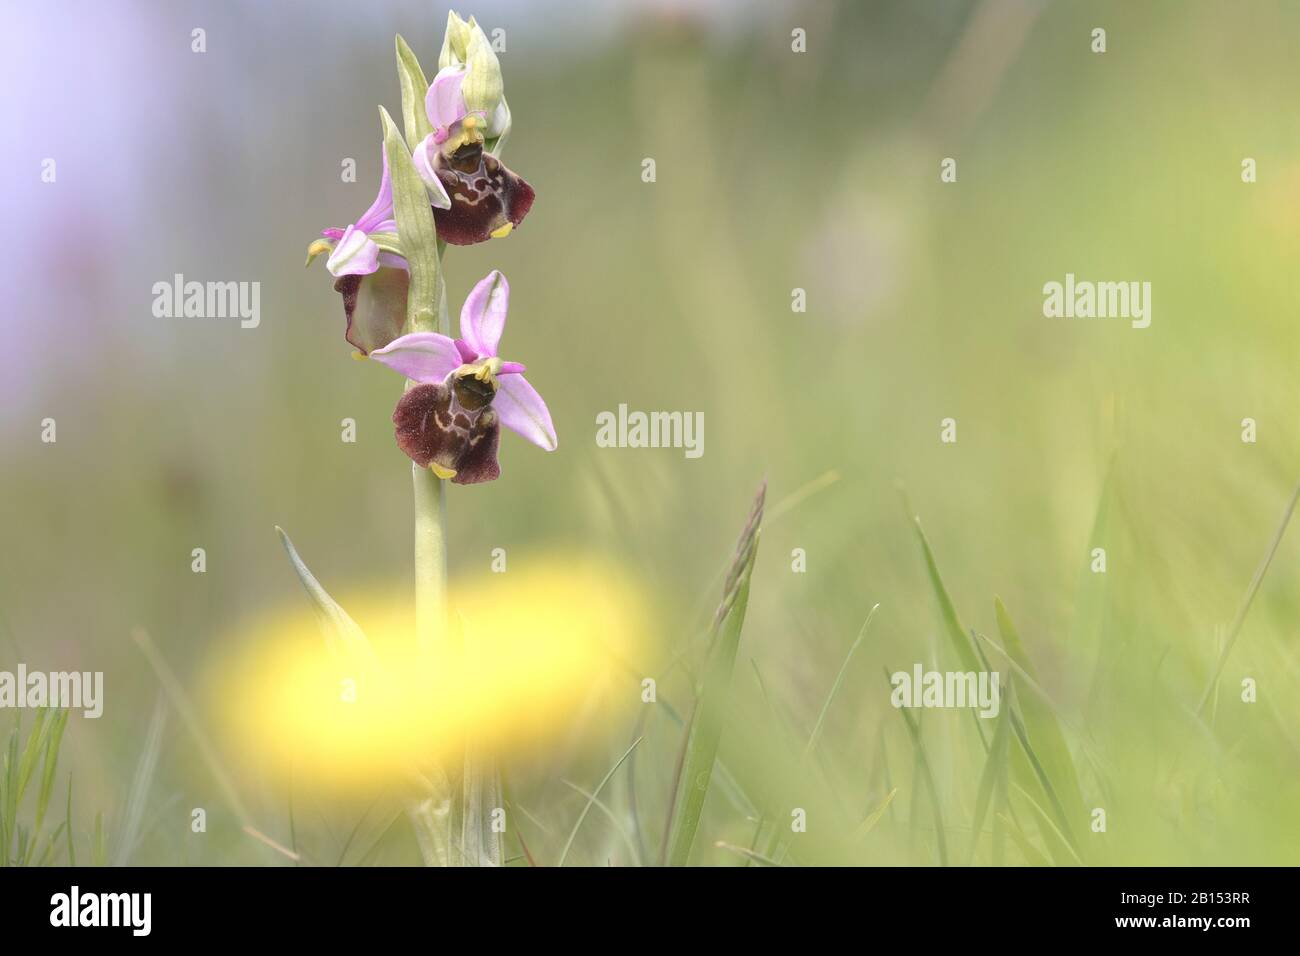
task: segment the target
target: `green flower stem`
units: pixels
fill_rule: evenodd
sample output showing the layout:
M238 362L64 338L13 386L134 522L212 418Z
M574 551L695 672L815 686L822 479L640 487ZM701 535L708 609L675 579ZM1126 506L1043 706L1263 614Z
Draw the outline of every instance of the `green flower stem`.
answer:
M445 482L428 469L412 463L414 493L414 545L417 643L423 652L442 658L447 631L446 594L447 587L446 498Z
M451 779L413 812L426 862L471 865L501 865L501 841L492 828L492 814L501 804L500 775L493 761L483 759L473 738L466 743L458 794ZM380 111L393 187L395 219L408 265L409 281L406 332L435 331L450 337L451 332L441 260L446 244L436 239L436 228L426 190L413 165L408 145L385 109ZM447 605L446 483L427 468L413 467L415 588L417 644L436 663L453 659ZM408 121L408 134L419 131L415 92L424 84L413 58L399 41L397 52L403 83L404 116ZM450 859L440 852L444 833L459 839L459 847L451 847Z

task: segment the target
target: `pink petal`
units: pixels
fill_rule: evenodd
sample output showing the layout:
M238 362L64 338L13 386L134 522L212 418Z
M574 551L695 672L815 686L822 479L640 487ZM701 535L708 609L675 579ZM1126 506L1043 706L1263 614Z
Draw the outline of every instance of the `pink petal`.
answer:
M492 406L500 417L501 423L528 440L548 451L557 448L557 439L549 411L543 399L521 374L498 377L499 387Z
M389 164L385 148L382 153L382 160L383 168L381 182L378 194L368 210L357 220L356 226L366 232L382 231L377 228L379 222L393 218L393 197Z
M450 372L461 365L460 355L452 339L437 333L421 332L401 336L382 348L371 351L369 357L420 383L442 383Z
M451 200L433 165L433 161L437 151L433 135L429 134L414 150L413 161L416 169L426 186L432 206L445 210L450 208Z
M482 357L496 356L499 343L505 324L509 301L509 285L503 274L499 270L494 270L477 283L466 299L460 318L460 330L462 338Z
M466 70L461 66L448 66L439 71L432 81L426 96L426 111L429 119L436 131L440 129L444 132L457 122L466 115L466 109L461 89Z
M362 230L350 225L345 231L328 258L326 265L331 274L337 277L349 275L370 275L379 269L379 248Z

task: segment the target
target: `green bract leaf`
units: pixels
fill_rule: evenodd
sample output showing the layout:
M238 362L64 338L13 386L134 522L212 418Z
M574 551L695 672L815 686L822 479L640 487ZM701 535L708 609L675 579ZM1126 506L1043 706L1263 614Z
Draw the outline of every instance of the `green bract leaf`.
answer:
M396 53L399 81L402 98L402 108L405 138L411 151L433 131L424 106L429 84L416 56L400 33L396 38Z
M302 560L287 534L277 526L276 530L302 584L311 600L319 622L328 642L336 649L343 652L370 654L371 648L363 631L339 604L328 594Z
M393 190L394 214L409 270L407 322L403 332L447 331L438 327L438 306L441 282L435 224L425 185L416 170L403 138L387 111L381 107L380 112Z

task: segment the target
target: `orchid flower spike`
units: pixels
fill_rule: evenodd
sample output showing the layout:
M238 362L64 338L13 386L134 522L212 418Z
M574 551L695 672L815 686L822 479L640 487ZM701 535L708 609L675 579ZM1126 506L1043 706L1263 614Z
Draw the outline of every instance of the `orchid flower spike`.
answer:
M408 277L406 260L400 255L389 163L386 150L382 154L382 176L378 194L363 215L346 228L329 227L321 231L322 237L308 247L308 264L320 254L329 251L326 267L336 278L334 289L342 295L347 326L346 339L363 354L386 345L399 335L406 321Z
M460 317L460 339L427 332L407 334L370 353L370 357L418 383L400 398L393 415L398 446L411 460L460 485L491 481L501 474L497 456L501 424L549 452L558 446L555 431L546 403L524 377L524 365L501 360L497 351L508 311L509 286L501 272L495 270L475 285L465 302Z
M467 74L463 88L464 100L469 111L482 114L486 121L484 134L490 152L499 153L496 148L509 132L512 118L503 93L503 80L499 61L491 43L481 27L472 16L466 21L453 11L449 11L443 45L439 59L440 70L449 66L464 66Z
M438 238L455 245L467 245L506 235L526 217L535 197L534 189L484 148L490 120L486 110L468 110L464 90L473 73L464 65L452 64L441 69L430 85L426 98L426 111L434 130L414 148L413 161L430 194Z

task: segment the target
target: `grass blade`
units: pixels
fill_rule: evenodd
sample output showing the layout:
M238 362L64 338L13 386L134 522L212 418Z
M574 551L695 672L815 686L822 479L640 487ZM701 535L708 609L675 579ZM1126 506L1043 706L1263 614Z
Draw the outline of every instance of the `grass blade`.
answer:
M20 758L13 797L15 807L20 804L25 794L32 775L44 749L49 713L46 707L36 710L36 718Z
M871 609L859 632L844 659L830 691L823 704L805 749L805 754L811 753L816 747L821 735L826 717L832 703L840 689L845 678L849 664L854 654L863 641L871 623L880 607L878 602Z
M898 708L911 737L917 759L930 799L941 865L948 866L945 831L938 790L917 722L910 712L910 708ZM891 671L886 667L885 672L886 683L892 688Z
M59 752L71 711L64 708L55 716L46 743L42 769L42 777L38 794L37 811L36 818L38 831L46 814L52 790Z
M53 719L49 722L42 747L40 786L37 793L36 815L32 833L32 841L29 845L24 864L31 865L43 826L53 785L57 762L63 736L71 712L67 708L55 711ZM48 851L52 852L53 843L57 838L57 833L51 836Z
M1050 861L1034 847L1017 824L1006 815L998 813L997 820L1003 826L1003 832L1007 833L1031 866L1047 867L1051 865Z
M348 852L361 829L378 803L378 798L370 803L351 829L340 851L334 866L338 868L343 866Z
M91 866L100 867L106 866L106 848L104 824L102 811L98 811L95 816L91 847Z
M750 582L760 536L766 489L765 482L760 485L744 529L741 534L723 592L723 598L714 617L713 634L704 678L688 728L683 753L678 767L663 851L663 860L669 866L683 866L688 863L707 795L723 727L731 677L748 601Z
M128 864L140 835L140 827L156 768L166 722L167 713L165 696L160 694L155 706L127 802L123 826L118 839L113 865L121 867Z
M75 840L72 818L72 775L70 771L68 782L66 801L65 822L66 822L65 835L69 862L69 866L76 867Z
M255 839L260 843L280 855L290 860L296 864L302 860L300 856L277 842L266 834L254 827L246 824L242 828L243 832Z
M1052 833L1071 854L1073 863L1080 866L1084 865L1083 861L1074 850L1072 844L1060 830L1047 812L1033 797L1029 792L1018 784L1011 784L1025 799L1038 816L1042 824L1046 826L1046 832Z
M1104 651L1101 629L1107 611L1110 595L1110 575L1092 573L1090 557L1080 568L1075 613L1070 636L1070 646L1077 649L1094 648L1094 658L1087 698L1089 707L1093 704L1102 684L1101 675ZM1112 453L1106 469L1087 544L1089 554L1094 547L1109 546L1112 506L1116 493L1116 455Z
M1048 781L1049 797L1061 806L1062 828L1073 847L1078 847L1074 838L1075 828L1086 819L1075 766L1056 715L1045 699L1034 693L1016 697L1016 711L1022 718L1026 736L1033 747L1035 757ZM1036 674L1008 612L1000 599L995 598L995 613L1006 654L1039 688Z
M878 807L867 816L854 832L853 841L860 841L871 831L891 805L894 798L898 792L898 788L892 788Z
M1001 790L1005 792L1008 764L1011 716L1010 680L1003 694L1003 704L998 715L991 746L978 787L975 813L972 825L972 835L968 863L973 862L985 816L996 788L1001 784Z
M962 624L939 571L933 551L919 519L911 510L904 497L905 508L919 540L931 585L937 599L946 634L964 669L977 672L980 668L978 657L965 628Z
M641 741L644 737L637 737L609 770L595 789L589 796L585 804L569 834L556 867L562 867L566 861L569 852L584 821L594 802L616 772Z
M395 828L404 815L404 811L399 809L391 815L387 824L379 830L378 836L373 840L369 848L357 858L355 866L359 867L364 865L380 848L389 835ZM297 853L296 848L291 847L292 852Z
M752 849L723 841L716 841L714 844L715 848L722 849L740 855L749 861L763 866L776 867L783 867L784 865L769 857Z
M560 782L585 798L608 818L622 839L629 852L631 859L636 866L642 866L642 861L640 852L629 833L619 820L613 809L594 793L590 792L566 779L561 778ZM525 850L525 857L530 857Z
M1289 501L1267 551L1250 582L1242 603L1229 630L1228 635L1219 655L1206 688L1196 710L1198 716L1202 715L1207 704L1217 685L1227 658L1236 642L1247 615L1264 577L1274 557L1300 498L1300 484L1298 484Z
M197 713L182 684L160 653L147 632L137 627L131 635L153 669L172 707L180 716L226 801L243 826L253 827L253 822L236 789L221 763L215 748L205 733Z

